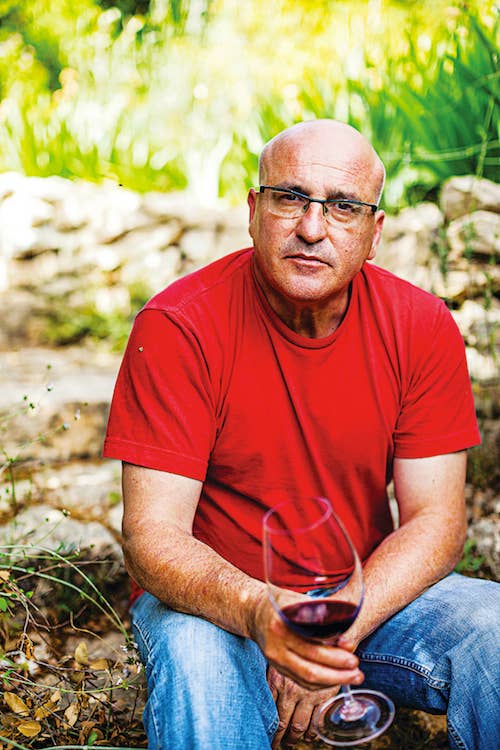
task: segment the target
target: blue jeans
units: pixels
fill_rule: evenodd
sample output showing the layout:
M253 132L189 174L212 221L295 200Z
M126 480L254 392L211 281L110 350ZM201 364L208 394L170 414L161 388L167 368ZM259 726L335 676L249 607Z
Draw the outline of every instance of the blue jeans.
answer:
M358 653L366 679L364 686L386 692L397 705L416 708L430 713L447 714L449 743L452 750L497 750L500 746L500 685L499 654L500 586L492 582L470 579L452 573L389 620L359 645ZM268 750L278 723L277 711L266 681L266 660L254 641L233 635L202 619L173 611L146 592L137 600L132 609L132 627L146 671L149 692L143 718L151 750Z

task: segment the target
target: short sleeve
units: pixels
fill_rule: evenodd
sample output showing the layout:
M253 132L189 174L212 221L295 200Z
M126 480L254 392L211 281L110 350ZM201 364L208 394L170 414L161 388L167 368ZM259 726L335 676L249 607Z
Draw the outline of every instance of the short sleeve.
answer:
M161 310L145 308L136 318L117 379L111 406L103 452L104 456L155 469L179 474L204 481L215 434L215 423L212 392L207 364L199 341L190 329Z
M410 375L407 388L403 395L402 406L394 434L395 456L402 458L416 458L443 454L465 449L481 443L476 419L475 408L466 360L464 343L458 327L444 304L440 303L436 309L433 321L425 328L413 332L413 340L410 346L411 356Z

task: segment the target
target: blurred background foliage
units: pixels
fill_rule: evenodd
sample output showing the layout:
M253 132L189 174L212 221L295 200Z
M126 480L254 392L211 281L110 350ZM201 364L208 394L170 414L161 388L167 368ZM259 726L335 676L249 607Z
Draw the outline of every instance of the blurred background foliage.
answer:
M110 179L137 191L189 189L195 199L210 204L222 197L233 203L243 201L247 188L257 181L257 156L262 144L281 128L303 119L332 116L352 123L371 139L389 169L384 205L394 209L432 195L450 175L472 173L498 180L500 159L499 3L488 0L465 2L446 0L273 0L78 0L0 0L0 170L94 180Z

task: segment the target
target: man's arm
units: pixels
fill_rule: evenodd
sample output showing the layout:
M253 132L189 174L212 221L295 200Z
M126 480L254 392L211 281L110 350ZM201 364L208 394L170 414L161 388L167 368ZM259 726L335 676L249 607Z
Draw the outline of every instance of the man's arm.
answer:
M394 482L400 517L400 526L379 545L364 566L365 598L360 614L349 632L348 640L357 644L392 615L406 606L431 585L441 579L454 567L462 552L466 526L464 494L466 451L422 459L395 459L394 464ZM313 716L325 697L324 693L305 689L270 670L269 681L279 711L280 725L272 747L277 748L283 736L290 745L304 736L313 737Z
M268 600L266 584L245 574L192 535L192 526L202 487L201 482L181 476L124 463L123 472L124 516L123 523L123 549L128 570L137 583L176 610L202 617L233 633L255 639L269 661L288 677L311 688L318 688L336 684L362 681L362 676L357 668L358 660L347 648L335 648L307 642L286 627Z
M412 601L431 585L445 576L454 568L462 553L466 530L466 518L464 496L466 461L466 450L455 453L419 459L395 459L393 468L394 488L399 510L399 527L378 546L364 566L365 598L361 613L350 632L350 639L358 643L372 632L383 622Z
M124 504L124 551L128 569L138 583L175 609L203 617L230 631L257 641L268 659L285 678L270 670L271 688L280 714L280 728L273 746L285 735L290 743L298 740L311 726L312 716L325 693L316 691L321 687L360 682L361 675L349 651L380 624L451 570L461 554L465 531L464 488L466 453L460 453L421 459L396 459L394 463L394 485L400 513L400 526L376 549L364 567L366 592L363 608L342 648L310 644L289 631L268 602L265 584L249 577L192 536L192 525L201 490L201 482L184 477L125 464L123 474Z

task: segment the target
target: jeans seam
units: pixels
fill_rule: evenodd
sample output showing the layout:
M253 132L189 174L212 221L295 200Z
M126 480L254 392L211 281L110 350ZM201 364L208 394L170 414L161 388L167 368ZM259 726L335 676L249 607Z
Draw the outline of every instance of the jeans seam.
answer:
M139 633L144 644L145 644L147 651L147 656L146 667L149 666L152 650L151 646L148 639L137 621L133 622L132 626L133 630L135 628Z
M447 728L449 735L451 735L459 750L467 750L466 746L454 728L448 720L447 723Z
M139 632L143 642L145 644L147 651L147 661L145 666L147 670L151 665L150 659L152 650L149 642L143 631L137 621L133 622L132 626L133 630L135 628ZM161 749L161 737L157 723L156 716L156 712L150 704L150 714L154 729L156 737L157 747ZM151 701L151 696L148 695L147 703Z
M361 661L383 664L392 664L409 670L425 678L426 682L432 687L439 688L445 688L450 684L446 681L441 679L432 678L430 670L416 663L397 656L386 656L380 655L374 656L367 654L363 654L362 652L357 654Z

